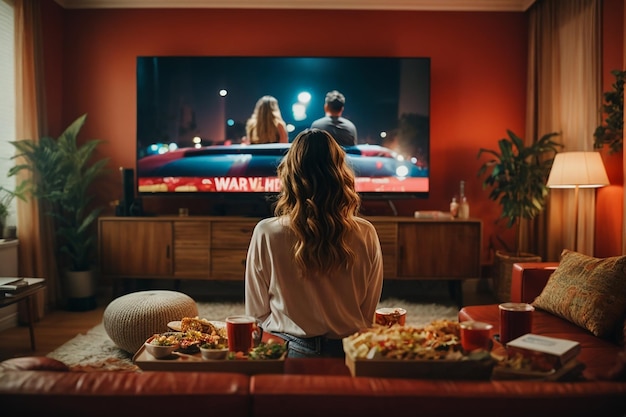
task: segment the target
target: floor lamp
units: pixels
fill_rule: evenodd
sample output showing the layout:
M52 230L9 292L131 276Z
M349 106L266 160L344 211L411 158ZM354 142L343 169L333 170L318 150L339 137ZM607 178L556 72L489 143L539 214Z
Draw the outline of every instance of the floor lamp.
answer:
M575 218L574 250L578 251L578 221L579 199L579 188L599 188L610 184L599 152L591 151L587 152L562 152L556 154L549 176L547 183L547 187L552 188L575 188Z

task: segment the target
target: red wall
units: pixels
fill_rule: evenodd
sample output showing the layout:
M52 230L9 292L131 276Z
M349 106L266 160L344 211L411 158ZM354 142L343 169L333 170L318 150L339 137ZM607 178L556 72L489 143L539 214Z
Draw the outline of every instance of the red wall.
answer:
M494 222L500 212L499 206L488 199L477 173L480 162L476 156L480 147L494 148L509 128L524 136L527 51L526 17L524 13L371 11L162 9L148 10L78 10L62 9L50 0L44 0L44 27L48 104L55 109L49 113L50 135L58 135L64 127L81 114L88 113L88 118L81 137L107 140L100 152L110 158L111 178L98 187L98 199L105 203L121 197L121 182L118 167L135 167L136 105L135 60L138 55L269 55L426 56L431 58L431 167L432 188L430 199L395 202L400 215L412 215L415 210L448 210L451 197L458 192L459 180L465 180L471 215L483 219L484 259L490 256L487 243L495 231ZM182 202L151 198L144 200L144 207L160 214L173 213ZM203 202L194 199L191 214L200 213Z
M597 197L595 255L599 257L613 256L621 254L624 236L621 232L623 225L624 202L623 198L624 186L623 152L610 155L606 149L602 151L603 159L611 185L597 190ZM610 91L616 78L610 73L613 70L626 68L624 61L624 0L604 0L602 18L602 91Z

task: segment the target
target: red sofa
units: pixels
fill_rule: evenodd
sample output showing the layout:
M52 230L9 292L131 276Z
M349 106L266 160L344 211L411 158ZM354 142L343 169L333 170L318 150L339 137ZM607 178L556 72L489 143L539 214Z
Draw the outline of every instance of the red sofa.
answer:
M341 359L286 359L285 374L248 375L228 373L178 372L71 372L63 364L48 358L28 357L11 359L0 363L0 401L7 410L19 410L20 415L99 416L124 415L141 416L195 414L238 416L335 416L340 415L379 416L402 411L427 416L470 416L505 415L509 417L534 415L603 416L624 416L626 412L626 381L606 380L625 353L622 346L592 337L587 332L544 312L536 311L534 323L534 332L577 340L583 345L579 360L587 366L585 375L594 379L570 382L514 381L459 381L352 377ZM544 264L520 265L514 274L513 291L515 301L527 300L541 287L540 280L546 281L551 271ZM486 321L497 325L498 317L497 305L463 307L458 318Z
M582 350L577 359L585 365L584 375L591 380L614 378L610 375L621 360L624 360L625 348L613 342L596 337L588 331L572 323L537 308L533 315L533 332L542 335L573 340L581 344ZM558 263L550 262L532 262L513 264L511 291L511 302L532 302L541 292ZM494 333L498 332L499 314L497 305L487 305L483 306L470 306L462 308L459 313L459 321L471 320L488 322L494 325Z

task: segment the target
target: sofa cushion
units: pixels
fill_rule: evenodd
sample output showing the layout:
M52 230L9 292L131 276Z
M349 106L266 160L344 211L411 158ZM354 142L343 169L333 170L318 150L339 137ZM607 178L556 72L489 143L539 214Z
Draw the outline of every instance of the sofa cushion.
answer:
M536 414L552 416L621 416L626 406L626 385L607 381L547 383L542 381L463 381L416 379L311 375L281 375L259 374L251 377L252 413L253 417L330 416L346 416L375 417L396 414L401 410L411 410L406 415L480 417L498 415L526 417Z
M61 372L42 370L19 370L17 371L0 371L0 402L4 410L16 410L20 416L59 416L70 417L74 416L105 417L130 415L134 417L171 415L176 416L188 415L183 409L210 410L206 415L234 417L250 417L250 376L237 373L187 372L173 372L157 371L136 373L122 372Z
M561 255L560 264L551 276L542 292L531 304L536 307L552 313L588 330L598 337L615 339L617 329L623 330L623 322L626 309L626 256L620 256L604 258L596 258L565 249Z

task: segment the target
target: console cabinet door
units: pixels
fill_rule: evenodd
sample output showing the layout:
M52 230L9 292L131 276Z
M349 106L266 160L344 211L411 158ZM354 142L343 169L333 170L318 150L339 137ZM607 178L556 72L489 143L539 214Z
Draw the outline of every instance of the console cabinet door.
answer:
M380 242L383 259L383 274L384 278L395 278L397 275L397 270L398 262L397 258L398 246L398 224L395 222L379 222L371 221L376 229Z
M481 243L482 230L480 221L468 222L429 222L399 223L398 228L399 253L398 268L398 278L439 279L459 279L480 277Z
M211 278L218 280L244 280L245 274L245 267L247 252L252 235L253 230L258 220L250 221L235 221L223 222L215 221L211 223Z
M174 221L174 276L178 278L193 279L208 279L210 274L211 234L211 221Z
M101 270L104 275L126 277L167 277L172 275L172 221L138 221L100 220L99 227L99 242Z

